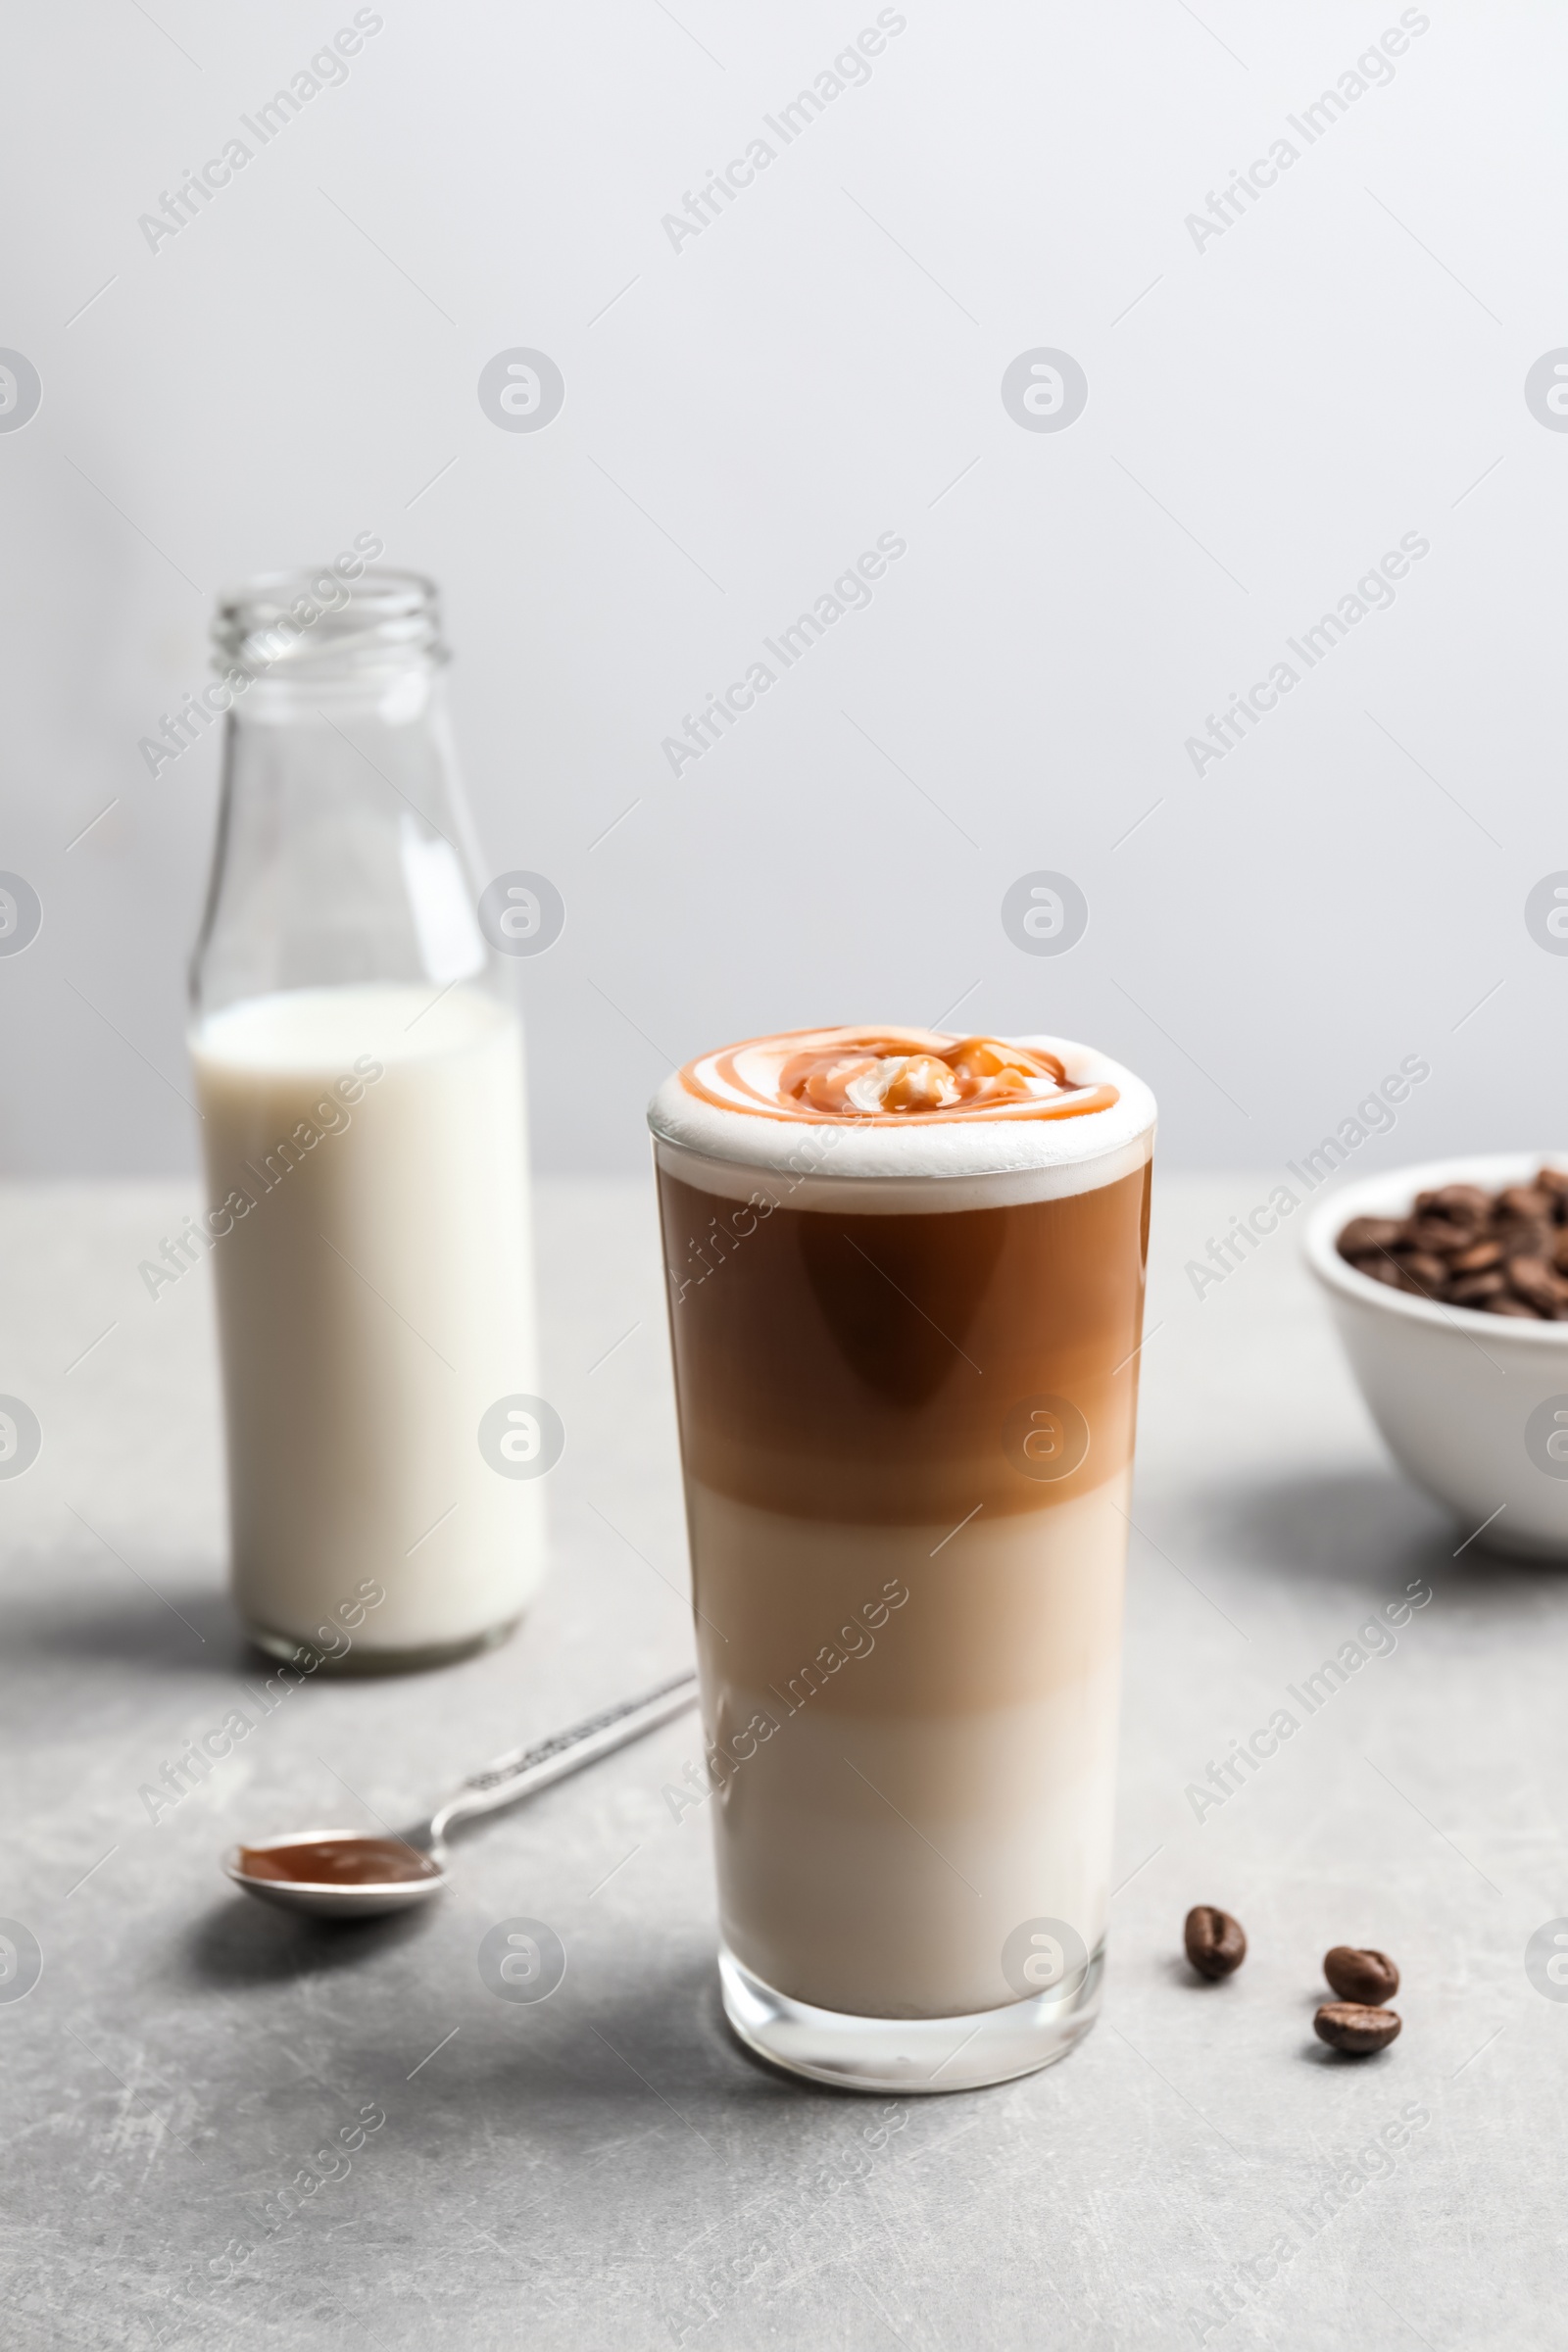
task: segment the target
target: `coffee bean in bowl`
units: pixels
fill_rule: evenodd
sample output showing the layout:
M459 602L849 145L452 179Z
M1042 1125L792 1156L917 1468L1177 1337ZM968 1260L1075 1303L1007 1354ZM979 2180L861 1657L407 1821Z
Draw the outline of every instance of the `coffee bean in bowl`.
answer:
M1245 1959L1248 1947L1245 1933L1236 1918L1215 1906L1200 1905L1191 1909L1184 1924L1184 1939L1187 1958L1198 1973L1213 1982L1232 1975Z
M1495 1315L1568 1321L1568 1175L1547 1166L1538 1170L1531 1184L1502 1186L1494 1195L1473 1184L1450 1184L1417 1193L1412 1209L1401 1217L1350 1216L1337 1236L1338 1254L1369 1278L1419 1297Z
M1319 2038L1333 2048L1349 2055L1368 2055L1384 2049L1396 2038L1401 2029L1401 2019L1393 2010L1349 2001L1340 2001L1321 2005L1314 2017L1314 2031Z
M1323 1971L1327 1982L1342 2001L1376 2006L1386 2003L1397 1992L1400 1980L1398 1968L1380 1950L1340 1945L1332 1948L1324 1956Z
M1365 1177L1328 1192L1308 1212L1304 1252L1327 1299L1371 1415L1399 1467L1451 1514L1454 1532L1445 1547L1469 1574L1480 1551L1492 1550L1541 1559L1568 1559L1568 1153L1560 1166L1537 1153L1485 1154Z

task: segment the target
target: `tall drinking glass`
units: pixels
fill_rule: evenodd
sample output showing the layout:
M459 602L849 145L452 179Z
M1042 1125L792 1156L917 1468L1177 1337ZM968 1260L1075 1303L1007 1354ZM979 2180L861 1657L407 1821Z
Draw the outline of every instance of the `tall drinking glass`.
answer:
M795 2072L861 2090L947 2090L1006 2080L1061 2057L1091 2026L1099 2003L1110 1870L1122 1600L1155 1105L1144 1084L1100 1054L1058 1040L961 1039L916 1031L831 1030L761 1039L699 1058L665 1083L650 1107L665 1252L722 1926L721 1980L727 2016L745 2041Z

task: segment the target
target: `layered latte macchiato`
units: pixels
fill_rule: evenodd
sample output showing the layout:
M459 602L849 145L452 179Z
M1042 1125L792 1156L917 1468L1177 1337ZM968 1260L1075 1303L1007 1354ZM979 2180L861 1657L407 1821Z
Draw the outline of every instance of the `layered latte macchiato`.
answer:
M1046 2064L1088 2027L1098 1992L1110 1857L1122 1594L1154 1104L1141 1083L1102 1057L1058 1041L949 1037L914 1031L829 1030L763 1039L696 1060L663 1086L653 1107L718 1865L726 2009L744 2036L785 2065L868 2088L956 2088Z

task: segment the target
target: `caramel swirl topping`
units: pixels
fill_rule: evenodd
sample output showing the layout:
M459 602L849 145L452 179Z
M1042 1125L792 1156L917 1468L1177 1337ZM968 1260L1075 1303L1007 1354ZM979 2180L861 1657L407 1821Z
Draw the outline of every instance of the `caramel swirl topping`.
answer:
M842 1028L789 1033L749 1041L698 1058L684 1067L680 1079L689 1092L720 1107L820 1122L897 1119L900 1123L1075 1116L1109 1108L1119 1098L1111 1085L1074 1085L1057 1056L1040 1049L981 1035L961 1037L911 1029Z

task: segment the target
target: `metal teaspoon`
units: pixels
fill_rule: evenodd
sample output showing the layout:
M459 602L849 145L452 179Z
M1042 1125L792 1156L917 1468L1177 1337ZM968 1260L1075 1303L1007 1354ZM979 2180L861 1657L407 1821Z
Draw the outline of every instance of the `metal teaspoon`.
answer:
M697 1676L690 1670L638 1696L603 1710L538 1743L501 1755L468 1779L427 1818L392 1836L372 1837L340 1829L313 1830L226 1850L221 1865L234 1885L267 1902L325 1919L362 1919L411 1908L435 1896L447 1885L445 1833L456 1824L518 1802L669 1720L697 1700Z

